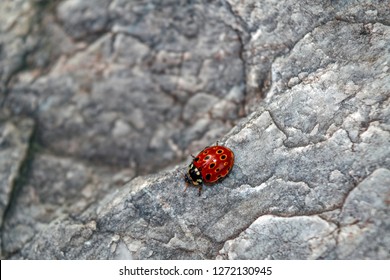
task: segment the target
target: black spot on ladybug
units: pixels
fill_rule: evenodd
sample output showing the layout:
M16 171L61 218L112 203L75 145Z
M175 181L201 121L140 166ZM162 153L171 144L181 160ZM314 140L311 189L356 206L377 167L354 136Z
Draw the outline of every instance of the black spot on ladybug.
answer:
M220 178L223 176L220 174L219 173L217 177Z
M206 160L210 159L210 155L208 155L203 159Z
M219 149L217 152L217 154L219 154L223 153L223 150Z
M224 153L220 158L221 160L225 160L227 157Z
M208 150L207 150L202 153L204 154L208 154Z
M220 170L218 167L215 171L215 172L219 172Z
M211 163L209 166L209 169L213 169L215 167L215 163Z
M210 180L211 178L211 174L207 173L209 174L206 174L205 178L207 179L205 180Z

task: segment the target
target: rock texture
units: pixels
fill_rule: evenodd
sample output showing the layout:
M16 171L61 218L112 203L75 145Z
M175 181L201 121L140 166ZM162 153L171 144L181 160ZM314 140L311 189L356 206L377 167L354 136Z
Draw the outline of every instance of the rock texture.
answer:
M10 119L6 121L0 121L0 198L0 224L3 224L3 218L12 197L12 192L19 186L20 187L23 182L17 182L18 178L20 180L19 174L22 174L25 170L24 164L28 157L29 142L32 135L34 123L31 119Z
M390 44L390 8L385 1L306 1L247 0L193 1L141 1L101 0L93 2L76 0L50 1L28 0L5 1L0 4L0 11L9 15L1 18L0 51L0 156L1 256L10 259L390 259L390 252ZM236 162L231 174L220 184L205 188L200 198L195 188L184 189L183 174L192 154L218 140L235 151Z

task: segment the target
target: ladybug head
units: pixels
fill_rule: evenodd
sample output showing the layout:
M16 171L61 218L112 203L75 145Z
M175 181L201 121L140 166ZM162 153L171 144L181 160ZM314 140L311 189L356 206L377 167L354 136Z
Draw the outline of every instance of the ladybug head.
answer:
M185 175L185 182L196 186L201 185L202 185L203 182L201 174L199 170L191 163L188 168L188 172Z

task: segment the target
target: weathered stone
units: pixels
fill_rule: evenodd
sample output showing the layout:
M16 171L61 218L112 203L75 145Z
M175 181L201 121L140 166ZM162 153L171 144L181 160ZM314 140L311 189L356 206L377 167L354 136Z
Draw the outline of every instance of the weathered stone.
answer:
M72 37L76 39L85 39L89 36L97 34L99 35L108 29L109 21L109 16L108 7L111 1L112 0L100 0L92 2L88 1L72 0L67 0L61 2L57 10L57 15L67 33Z
M270 0L260 2L255 0L227 0L233 12L240 21L241 25L241 36L245 45L243 53L246 70L247 102L247 110L252 111L256 109L259 99L256 95L261 95L268 91L270 83L269 81L274 59L289 52L305 36L321 25L333 20L338 20L350 23L361 23L363 34L364 32L363 24L370 22L381 22L389 25L390 11L386 3L382 1L362 1L357 5L355 1L328 2L323 0L302 2ZM310 65L291 64L291 66L300 71L308 71L302 66L315 67L320 61L312 58ZM337 47L324 51L337 51ZM329 32L329 38L333 37L333 32ZM321 53L321 48L316 50ZM312 47L307 44L307 48Z
M16 179L18 178L21 167L27 158L27 154L29 147L29 143L32 133L34 125L33 121L30 119L12 119L12 120L0 122L0 190L0 224L2 224L2 220L4 213L4 211L8 204L12 190L13 190Z
M18 119L11 119L6 121L2 120L0 122L0 227L3 231L3 219L6 211L11 203L11 196L15 189L22 184L22 167L27 161L30 139L33 133L34 123L31 119L20 118ZM3 245L2 240L3 236L0 237L0 244ZM25 236L22 232L21 236Z
M388 217L390 209L388 205L390 172L388 169L378 169L350 192L338 216L338 221L329 222L316 216L287 217L263 216L259 218L247 229L235 239L226 242L218 257L224 259L336 259L385 259L389 257L388 250L390 243L388 236L389 221Z
M227 241L220 253L219 259L312 259L316 259L322 256L326 252L334 249L337 244L333 235L337 228L336 225L327 222L317 217L313 216L292 217L288 218L271 216L262 216L255 221L248 229L237 238L231 241Z
M343 259L389 259L388 247L390 247L389 226L389 221L390 207L389 209L390 193L389 189L390 183L390 169L377 169L354 189L347 198L340 214L340 227L337 250L328 254L332 257Z
M251 0L191 1L172 0L166 1L98 1L100 5L92 5L86 1L66 0L43 10L32 5L28 6L35 27L27 33L31 41L14 54L18 60L27 47L35 46L29 53L30 69L15 68L3 81L6 91L1 112L6 118L17 115L32 116L37 124L37 144L42 148L35 151L28 173L7 210L2 228L3 252L7 258L20 259L363 259L390 259L389 233L390 107L389 101L390 13L386 1L301 2L268 0L260 2ZM199 198L195 187L185 190L183 175L193 154L217 140L235 151L235 165L229 176L219 184L205 187ZM4 37L5 50L11 50L18 28L24 28L10 18L12 37ZM35 29L51 23L38 37ZM34 15L41 10L39 20Z
M205 125L195 133L186 133L191 126L198 127L198 119L204 117L203 124L221 116L217 114L206 114L217 101L226 99L232 88L243 84L243 63L241 57L241 45L236 31L223 21L234 20L225 7L217 4L203 5L188 5L183 2L150 4L147 8L139 10L139 4L120 1L101 1L92 5L84 1L62 1L57 8L58 22L73 39L86 39L88 45L56 61L55 66L46 74L36 79L23 81L12 88L5 104L13 114L35 114L39 124L39 142L60 154L128 168L130 162L135 162L139 174L147 173L165 166L168 159L172 163L178 162L187 147L197 140L205 147L211 139L204 133L215 128ZM218 122L218 138L231 129L232 123ZM238 110L231 104L223 106L232 109L231 119L237 118ZM236 106L242 107L243 97ZM168 18L174 20L167 25ZM134 20L140 17L144 20Z
M9 208L7 219L3 225L3 249L8 255L22 249L33 238L50 223L59 217L68 216L82 218L78 215L87 209L107 192L112 190L113 186L111 182L112 173L108 170L96 168L93 170L83 164L67 158L59 158L54 156L44 154L36 155L31 164L31 169L25 179L26 183L21 187L15 200ZM90 220L85 227L91 228ZM96 224L93 229L96 230Z
M31 6L32 3L21 0L16 1L2 1L0 4L0 12L3 15L0 19L0 102L3 102L6 85L9 81L14 73L23 66L25 56L31 47L23 39L23 37L27 37L30 31L30 20L34 15L34 11Z

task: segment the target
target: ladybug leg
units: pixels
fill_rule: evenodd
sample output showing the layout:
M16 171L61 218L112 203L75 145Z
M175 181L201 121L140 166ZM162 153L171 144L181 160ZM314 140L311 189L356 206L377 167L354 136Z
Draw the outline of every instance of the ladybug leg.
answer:
M202 186L201 184L198 188L198 196L201 196Z
M186 186L185 189L186 190L190 184L189 178L187 174L188 173L182 173L183 175L184 181Z
M183 176L185 183L185 187L183 192L185 192L189 186L190 185L189 180L189 179L186 173L182 173L183 175Z

